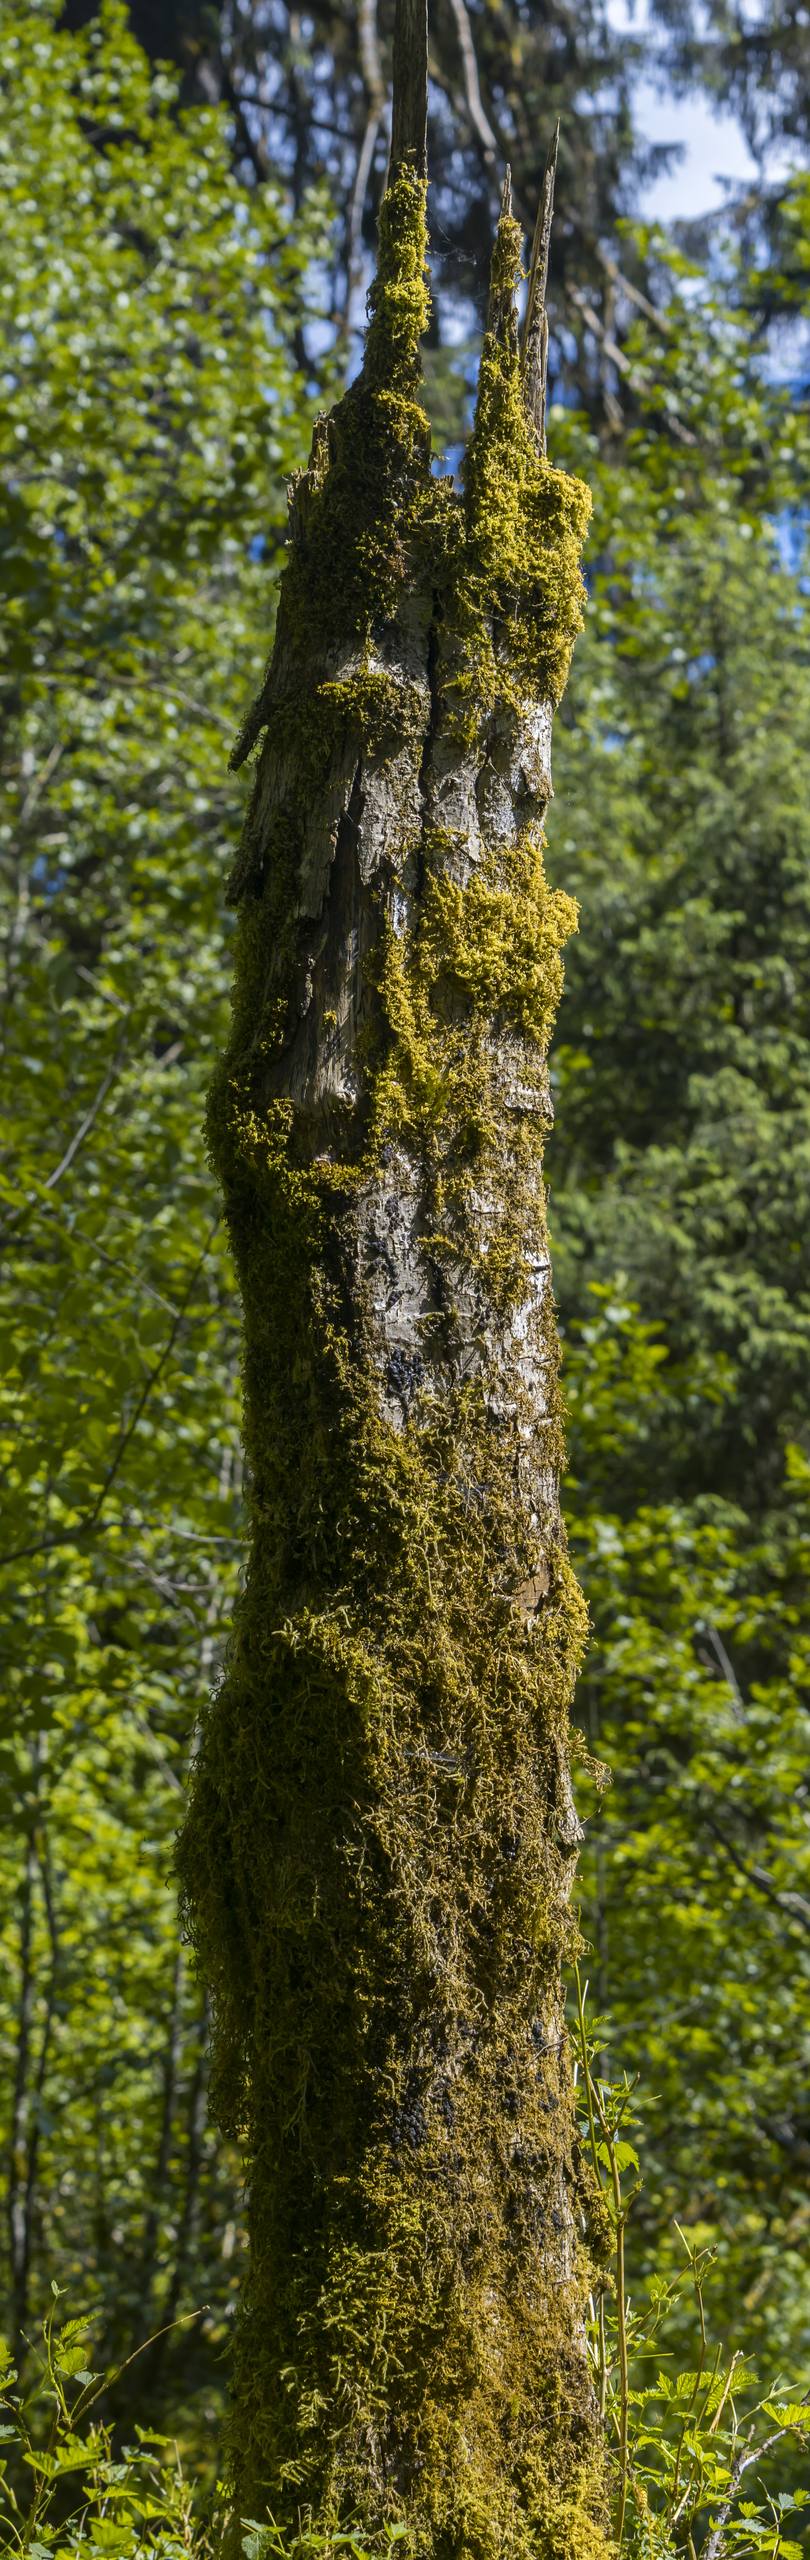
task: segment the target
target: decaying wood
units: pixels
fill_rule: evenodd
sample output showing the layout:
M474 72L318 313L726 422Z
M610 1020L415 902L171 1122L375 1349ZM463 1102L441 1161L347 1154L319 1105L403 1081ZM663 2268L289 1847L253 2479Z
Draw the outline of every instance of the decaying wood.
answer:
M320 421L290 508L291 560L272 661L238 754L263 737L233 893L242 909L233 1039L215 1086L212 1127L245 1304L252 1556L229 1669L206 1729L182 1859L218 2012L213 2071L222 2123L249 2141L251 2264L237 2346L236 2475L242 2514L415 2527L418 2549L479 2560L603 2554L604 2475L584 2341L583 2201L560 1976L579 1829L571 1788L566 1724L584 1617L566 1557L559 1506L560 1412L542 1161L550 1110L546 1050L569 914L542 874L542 826L551 791L551 724L577 622L584 493L543 466L545 291L555 155L548 162L533 259L524 375L513 299L520 244L505 180L479 403L463 495L432 480L428 427L419 404L427 60L424 0L398 0L391 172L366 367L329 422Z
M558 120L547 160L538 210L529 268L528 296L524 329L523 352L525 396L528 410L536 431L540 452L546 453L546 402L548 359L548 324L546 306L549 255L553 218L555 185L560 128Z

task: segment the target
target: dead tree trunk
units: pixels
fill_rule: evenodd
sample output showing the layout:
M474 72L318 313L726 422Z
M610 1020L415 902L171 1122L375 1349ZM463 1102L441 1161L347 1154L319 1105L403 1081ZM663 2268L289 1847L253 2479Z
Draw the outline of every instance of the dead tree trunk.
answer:
M603 2549L604 2467L582 2336L584 2188L577 2157L560 1981L578 1831L568 1774L567 1721L584 1613L566 1557L556 1491L562 1439L541 1163L549 1115L545 1059L573 908L544 881L542 847L552 718L579 623L586 492L546 463L542 435L544 336L536 295L523 359L513 310L521 240L506 195L494 249L491 313L462 493L432 476L418 362L425 317L424 19L413 0L401 9L394 142L363 373L315 439L294 499L273 660L239 752L263 738L234 887L240 912L232 1039L211 1096L211 1132L242 1290L252 1546L227 1674L207 1721L181 1853L187 1907L215 2008L214 2109L248 2157L251 2253L236 2349L231 2446L240 2511L281 2520L406 2522L418 2552L461 2560L594 2560Z

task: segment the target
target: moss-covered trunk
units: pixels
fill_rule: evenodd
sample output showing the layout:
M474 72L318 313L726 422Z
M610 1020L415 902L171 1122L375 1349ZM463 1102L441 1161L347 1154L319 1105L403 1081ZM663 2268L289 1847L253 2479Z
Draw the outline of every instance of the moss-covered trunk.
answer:
M567 1717L584 1627L557 1509L561 1436L542 1171L547 1117L546 1053L573 909L543 878L551 721L579 620L585 491L548 465L532 422L513 315L520 235L504 209L463 495L431 476L428 427L419 403L419 342L425 319L425 183L408 155L395 165L382 210L378 275L362 376L317 435L291 510L291 545L270 672L241 744L264 737L234 885L240 911L232 1040L214 1083L210 1121L244 1305L252 1553L225 1679L207 1721L181 1853L187 1905L215 2008L214 2103L219 2122L244 2142L249 2176L250 2262L235 2351L232 2438L237 2499L255 2517L406 2521L420 2553L583 2560L603 2549L603 2465L583 2346L583 2213L560 1985L577 1830L568 1775Z

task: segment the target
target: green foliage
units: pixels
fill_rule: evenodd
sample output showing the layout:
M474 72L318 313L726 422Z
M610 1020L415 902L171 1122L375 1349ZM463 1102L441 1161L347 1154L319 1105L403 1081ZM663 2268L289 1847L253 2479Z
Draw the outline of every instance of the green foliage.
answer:
M406 2556L410 2547L407 2529L401 2524L393 2524L383 2528L378 2535L370 2537L352 2529L321 2532L305 2529L289 2536L278 2525L249 2522L243 2533L242 2548L248 2560L284 2560L306 2560L331 2559L331 2555L342 2550L355 2554L355 2560L386 2560L384 2555L399 2552Z
M810 690L803 536L810 467L805 427L783 388L764 380L730 263L717 302L694 272L672 282L664 335L638 330L647 409L626 464L597 465L592 606L556 762L560 808L549 846L550 869L582 898L582 930L571 954L555 1064L557 1131L552 1159L552 1253L565 1333L572 1475L565 1505L596 1634L578 1700L589 1747L614 1769L588 1851L583 1925L594 1940L599 2011L611 2019L616 2057L643 2081L649 2169L637 2227L647 2275L672 2263L672 2216L717 2254L715 2285L726 2322L748 2351L798 2360L807 2320L807 1770L810 1654L807 1602L807 1372L810 1326L806 1236L810 1206L810 847L805 769Z
M99 2407L121 2378L117 2369L101 2375L88 2367L92 2349L86 2319L62 2317L53 2301L43 2323L33 2369L24 2393L10 2349L0 2340L0 2551L5 2555L30 2554L30 2560L72 2560L72 2555L107 2555L107 2560L180 2560L192 2551L201 2560L212 2546L195 2513L191 2486L184 2476L177 2445L151 2428L135 2427L133 2443L118 2447Z
M0 1740L4 2204L13 2240L11 2320L24 2328L52 2270L104 2313L111 2354L189 2297L213 2301L208 2348L184 2342L188 2381L199 2380L201 2434L217 2409L210 2353L234 2281L236 2218L230 2167L206 2137L202 2005L177 1949L171 1846L191 1733L211 1676L240 1551L237 1350L233 1295L200 1128L208 1064L223 1025L222 878L241 798L223 767L284 529L286 473L300 452L311 408L292 344L322 219L311 207L293 238L273 187L247 205L230 172L227 123L219 111L178 112L174 81L150 72L115 6L81 37L58 32L54 7L0 7L0 308L4 748L0 808L3 925L2 1342L6 1383L1 1431L5 1713ZM149 2391L156 2391L163 2346L149 2360Z
M641 2122L633 2082L610 2082L600 2068L603 2035L586 2020L586 1993L576 1970L582 2132L613 2232L614 2276L591 2302L590 2346L599 2403L614 2450L615 2542L636 2560L671 2560L684 2551L691 2560L754 2560L764 2549L772 2560L802 2560L792 2519L810 2504L810 2492L798 2485L779 2489L774 2475L786 2450L805 2454L810 2443L810 2395L797 2396L777 2377L763 2394L741 2348L729 2352L710 2343L707 2309L717 2262L717 2251L692 2243L676 2222L681 2263L673 2276L659 2275L633 2310L626 2280L627 2229L641 2191L638 2153L627 2133L639 2138ZM673 2345L685 2330L694 2361L691 2369L672 2371Z

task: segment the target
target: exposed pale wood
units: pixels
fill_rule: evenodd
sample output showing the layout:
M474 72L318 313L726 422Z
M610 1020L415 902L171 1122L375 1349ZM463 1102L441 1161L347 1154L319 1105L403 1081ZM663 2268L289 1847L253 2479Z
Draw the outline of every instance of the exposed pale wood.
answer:
M504 287L499 285L493 276L490 283L487 317L487 330L503 343L515 329L514 301L511 283ZM511 169L507 166L503 182L500 205L500 218L511 218L513 211Z
M560 126L558 119L546 164L537 215L530 262L528 294L523 343L524 384L527 408L536 432L540 451L546 452L546 402L548 351L548 327L546 306L549 254L554 204L554 194Z

